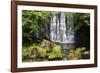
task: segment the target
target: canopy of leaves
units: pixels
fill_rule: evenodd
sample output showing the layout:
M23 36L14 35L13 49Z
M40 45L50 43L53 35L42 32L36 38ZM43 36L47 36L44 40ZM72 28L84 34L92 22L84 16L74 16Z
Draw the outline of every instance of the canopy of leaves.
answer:
M49 27L50 19L49 15L50 17L50 12L42 11L37 11L27 10L23 10L22 13L22 26L23 30L22 28L23 34L23 44L24 42L28 42L29 43L32 39L33 35L36 35L33 37L37 38L40 31L42 35L43 35L45 31L48 31ZM47 29L44 29L45 28Z
M82 26L86 26L90 25L90 14L88 13L74 13L74 24L75 30L77 30Z

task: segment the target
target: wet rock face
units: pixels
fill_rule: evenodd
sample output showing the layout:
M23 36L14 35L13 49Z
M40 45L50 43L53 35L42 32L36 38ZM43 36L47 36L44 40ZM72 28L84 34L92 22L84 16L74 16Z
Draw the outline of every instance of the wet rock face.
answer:
M43 39L43 41L41 43L41 47L44 48L53 48L54 44L53 42Z

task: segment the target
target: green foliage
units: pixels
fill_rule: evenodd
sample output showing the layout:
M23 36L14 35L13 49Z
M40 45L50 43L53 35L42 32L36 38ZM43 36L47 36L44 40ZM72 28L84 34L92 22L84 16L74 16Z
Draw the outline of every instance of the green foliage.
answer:
M26 59L34 61L38 59L36 58L42 58L40 59L44 58L42 59L46 58L46 60L55 59L62 59L64 58L64 54L62 53L62 49L60 45L59 44L55 44L52 48L46 48L41 47L40 43L44 38L48 39L50 31L50 23L51 17L53 14L57 14L59 18L60 16L59 17L60 13L62 12L50 11L52 12L48 11L37 11L27 10L23 10L22 13L22 44L23 48L22 52L23 60L28 60ZM65 16L69 15L73 15L74 17L74 24L75 28L74 26L75 31L79 29L81 28L79 27L86 25L86 26L90 24L90 14L88 13L78 13L68 12L64 12ZM81 57L81 52L84 51L85 48L78 48L75 50L70 49L72 50L70 50L67 57L69 60L74 59L80 59Z
M61 12L53 11L37 11L27 10L23 10L22 13L22 33L23 45L24 45L28 44L33 43L34 39L36 42L36 40L40 40L44 38L49 38L50 28L50 21L53 14L57 14L59 19L60 15ZM89 25L90 23L90 14L88 13L80 13L68 12L64 12L65 16L70 15L74 15L74 27L75 25L74 29L77 30L82 26L85 25ZM41 35L42 33L42 37Z
M75 13L73 14L74 16L74 27L75 31L79 29L80 29L81 26L88 26L90 23L90 14L88 13Z
M22 56L23 61L25 58L26 60L28 56L28 52L26 48L24 46L22 50L22 54L23 58Z
M55 45L52 49L50 53L48 53L48 58L49 60L56 59L63 59L64 55L63 53L62 55L61 48L59 45Z
M37 49L37 57L44 58L46 57L47 53L46 54L47 50L47 49L37 46L34 46L32 47Z
M62 60L64 58L64 54L63 54L61 46L58 44L54 44L53 48L49 48L49 51L47 48L43 48L39 45L41 44L37 44L35 43L29 46L24 46L22 50L22 56L23 62L30 61L38 61L39 58L39 61L44 60ZM71 50L71 48L67 50L67 60L78 60L82 58L82 54L85 52L86 48L84 47L80 48L75 48L77 49L73 48Z
M23 47L22 50L22 60L25 61L23 60L27 61L26 60L34 61L36 57L34 53L32 51L31 47Z
M22 13L22 26L23 30L22 28L23 32L23 44L26 43L31 43L32 42L33 34L35 35L35 38L33 39L38 38L37 33L41 33L40 32L44 34L44 32L42 31L44 28L49 28L47 29L45 29L45 31L49 31L47 30L49 29L50 17L50 12L42 11L37 11L27 10L23 10Z
M62 50L60 46L61 45L54 44L56 45L52 48L49 48L49 51L47 48L43 48L39 45L41 44L35 44L34 42L34 44L26 47L25 45L23 48L22 53L23 61L28 61L26 60L33 61L37 61L38 58L42 60L44 59L49 60L63 59L64 55L62 52Z
M67 57L68 60L76 60L81 59L82 52L86 50L86 48L84 47L82 48L70 49L69 49Z
M59 59L63 59L64 55L60 53L56 53L52 52L53 53L48 53L48 59L50 60L54 59L52 60L56 59L54 60Z

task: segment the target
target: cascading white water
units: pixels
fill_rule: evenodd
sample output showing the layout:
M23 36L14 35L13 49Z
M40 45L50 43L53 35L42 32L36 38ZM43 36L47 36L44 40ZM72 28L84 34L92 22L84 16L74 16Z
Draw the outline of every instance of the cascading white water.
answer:
M66 43L74 43L74 26L73 19L73 15L71 14L72 15L68 15L67 18L66 29L67 31L66 32L67 38Z
M54 16L51 18L51 25L50 36L52 41L55 41L56 39L56 32L55 34L56 30L56 15L52 15Z
M65 17L64 13L61 13L60 24L60 42L62 43L66 43L67 42L66 29Z
M50 36L52 41L56 42L60 42L60 33L59 24L59 20L56 15L57 14L53 14L53 17L51 19L51 32Z
M73 30L74 26L73 19L73 15L72 14L68 15L65 17L65 14L61 12L60 15L60 17L59 17L55 14L54 13L51 19L51 30L49 31L51 31L50 35L51 39L53 42L57 42L61 43L62 49L63 47L63 51L65 58L63 59L66 59L67 54L67 50L65 49L74 47L74 44L72 43L76 42L74 40L74 28Z
M54 13L51 19L51 28L50 32L51 30L50 34L51 40L54 42L67 43L74 43L74 31L73 26L74 28L73 21L73 15L72 14L67 16L65 19L65 15L62 11L60 14L60 18L57 18L59 17L55 14ZM67 22L65 21L66 19L67 17Z

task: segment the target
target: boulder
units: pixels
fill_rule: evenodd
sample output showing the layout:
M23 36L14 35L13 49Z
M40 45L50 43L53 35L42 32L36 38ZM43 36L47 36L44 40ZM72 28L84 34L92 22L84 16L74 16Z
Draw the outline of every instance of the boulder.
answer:
M82 53L82 59L90 59L90 52L88 51L86 51Z
M41 47L44 48L53 48L54 44L53 42L45 39L43 39L41 43Z

